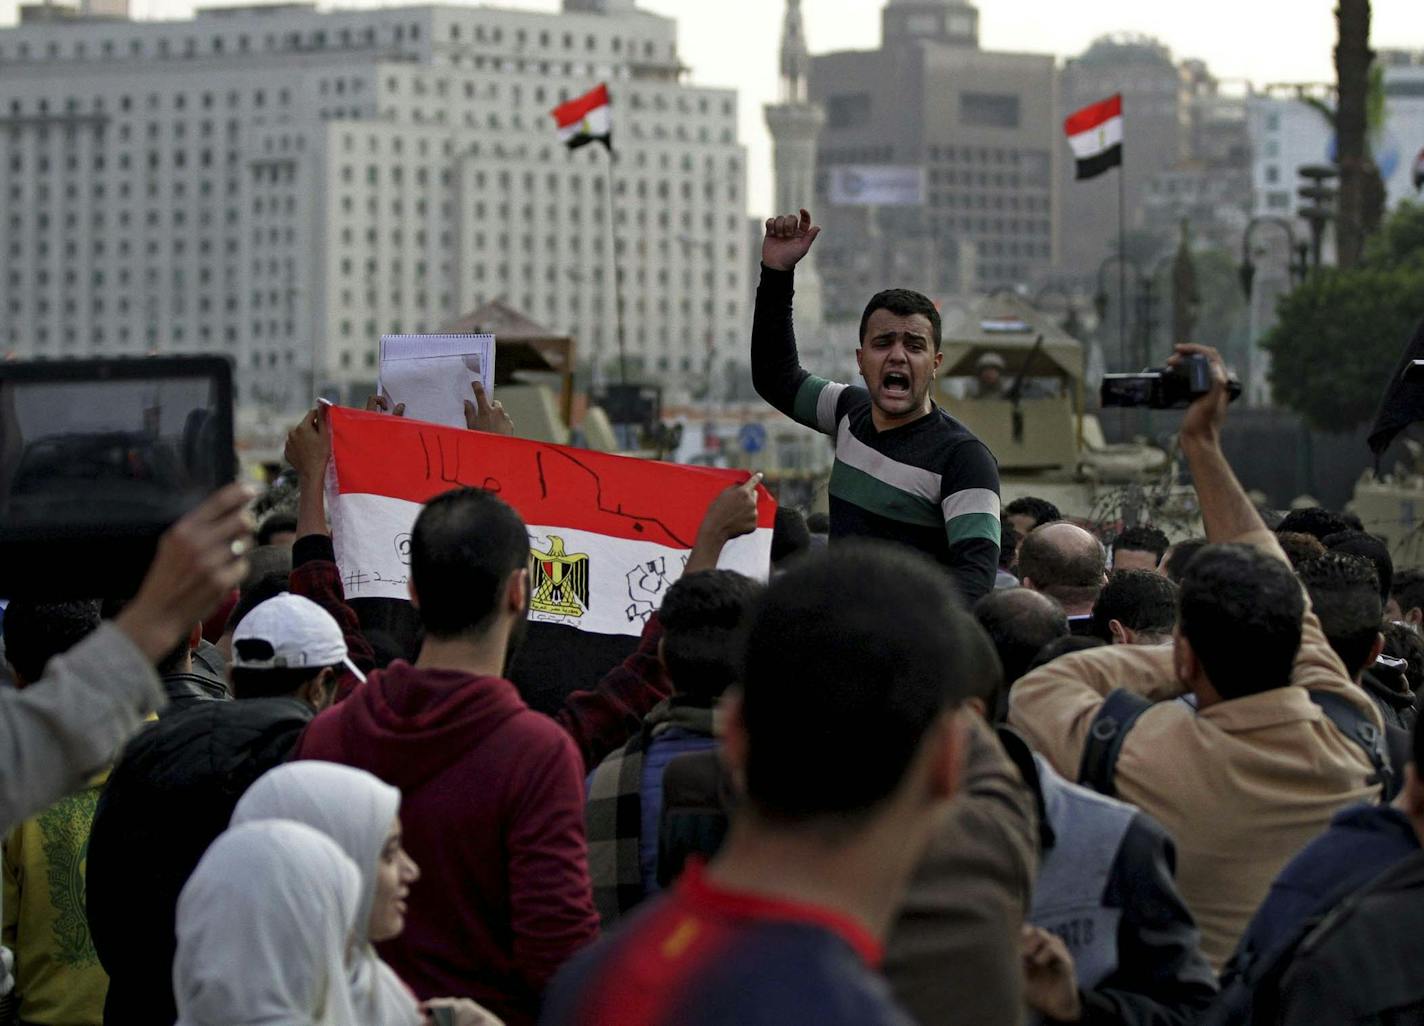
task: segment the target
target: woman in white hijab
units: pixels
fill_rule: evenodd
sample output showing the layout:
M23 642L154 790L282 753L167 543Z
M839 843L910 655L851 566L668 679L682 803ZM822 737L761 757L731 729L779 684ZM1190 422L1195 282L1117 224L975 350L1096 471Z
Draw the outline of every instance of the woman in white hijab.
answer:
M401 846L400 792L363 770L327 762L303 760L282 765L266 773L248 789L233 811L232 824L265 819L293 820L315 828L334 840L356 864L363 878L354 947L348 961L352 1000L360 1026L424 1026L428 1010L436 1022L449 1022L458 1026L499 1026L499 1020L472 1002L464 999L435 999L422 1007L392 969L380 959L372 944L397 937L404 929L406 895L419 876L418 867Z
M177 906L177 948L173 975L179 1026L347 1026L361 1022L353 1012L344 960L356 920L361 888L360 875L352 860L328 837L305 825L288 822L251 822L225 832L208 849L182 891Z

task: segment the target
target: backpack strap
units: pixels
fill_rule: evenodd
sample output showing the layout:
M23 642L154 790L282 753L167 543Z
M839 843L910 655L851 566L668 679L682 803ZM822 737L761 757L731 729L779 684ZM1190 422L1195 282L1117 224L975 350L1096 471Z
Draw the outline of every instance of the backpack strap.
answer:
M1368 779L1367 783L1379 785L1382 799L1387 800L1392 793L1394 776L1383 733L1360 708L1340 694L1311 690L1308 695L1334 726L1347 738L1358 745L1365 753L1374 769L1374 776Z
M1137 720L1154 703L1125 689L1118 689L1109 694L1091 724L1079 771L1079 783L1109 797L1115 797L1115 769L1127 733Z

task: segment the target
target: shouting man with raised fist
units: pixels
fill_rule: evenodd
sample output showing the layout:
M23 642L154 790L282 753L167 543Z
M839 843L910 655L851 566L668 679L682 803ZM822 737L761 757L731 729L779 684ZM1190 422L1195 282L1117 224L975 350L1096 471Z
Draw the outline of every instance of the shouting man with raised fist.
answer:
M767 220L752 337L751 356L755 388L764 399L794 420L836 438L836 458L830 482L831 539L866 536L897 542L923 552L948 568L965 602L970 605L992 589L997 566L1000 534L999 476L995 458L978 438L934 403L931 390L941 360L941 317L929 297L897 288L873 295L862 316L857 361L864 386L837 384L811 374L800 366L795 341L792 311L794 269L821 232L804 208L801 213Z

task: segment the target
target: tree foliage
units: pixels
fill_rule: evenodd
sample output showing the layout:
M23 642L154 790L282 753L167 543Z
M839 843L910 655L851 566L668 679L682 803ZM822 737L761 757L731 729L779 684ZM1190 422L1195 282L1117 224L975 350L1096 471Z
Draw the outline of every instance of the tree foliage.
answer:
M1261 343L1272 354L1271 383L1276 401L1299 412L1311 426L1328 431L1348 431L1368 421L1374 414L1388 378L1418 323L1424 318L1424 207L1404 204L1371 241L1362 263L1351 269L1323 268L1279 302L1277 324Z

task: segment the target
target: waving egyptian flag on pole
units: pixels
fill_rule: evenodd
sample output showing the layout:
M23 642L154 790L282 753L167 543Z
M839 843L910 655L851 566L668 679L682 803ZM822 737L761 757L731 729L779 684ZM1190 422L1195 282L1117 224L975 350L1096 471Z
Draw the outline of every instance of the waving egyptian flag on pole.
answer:
M1123 163L1123 131L1122 96L1118 94L1077 111L1065 118L1064 128L1077 163L1076 180L1091 179Z
M570 149L576 149L592 142L600 142L611 151L612 120L610 98L606 84L601 84L588 93L560 105L550 112L556 123L560 140Z
M1126 187L1123 148L1124 125L1122 95L1116 94L1106 99L1076 111L1065 118L1064 129L1076 161L1076 180L1081 181L1095 178L1113 168L1118 168L1118 254L1126 252ZM1128 367L1127 290L1127 260L1119 260L1118 320L1119 324L1119 361L1124 370Z
M606 213L606 241L613 270L613 305L615 309L620 383L627 385L626 329L624 312L622 266L619 259L618 218L615 212L616 200L613 171L616 155L611 143L612 129L611 102L606 84L601 84L588 93L560 105L551 111L560 139L571 152L594 141L603 143L607 152L606 182L608 202L602 205ZM594 359L595 383L598 379L600 360Z
M593 636L620 637L623 651L638 637L669 586L680 577L708 504L727 486L747 480L745 472L717 470L643 460L333 407L328 410L333 452L327 488L337 562L348 600L376 598L408 601L410 531L424 502L449 490L469 486L493 491L521 513L530 535L531 644L562 646L566 658L580 661L577 639ZM726 545L719 566L762 579L768 574L776 504L767 489L758 487L758 530ZM592 665L594 681L618 660ZM540 624L549 630L536 638Z

